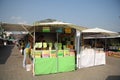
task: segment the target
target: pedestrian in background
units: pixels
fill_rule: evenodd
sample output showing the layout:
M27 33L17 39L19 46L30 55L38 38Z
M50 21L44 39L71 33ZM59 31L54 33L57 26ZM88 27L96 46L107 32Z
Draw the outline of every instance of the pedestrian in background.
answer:
M25 46L24 52L23 65L24 69L25 68L27 64L31 64L31 57L29 56L31 56L30 52L31 53L32 44L33 40L32 42L33 38L32 40L31 36L29 36Z

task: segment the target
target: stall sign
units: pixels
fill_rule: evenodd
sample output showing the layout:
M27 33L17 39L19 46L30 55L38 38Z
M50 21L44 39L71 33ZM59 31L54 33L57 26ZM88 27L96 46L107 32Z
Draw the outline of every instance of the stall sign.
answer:
M62 28L59 28L55 31L61 33L63 32Z
M42 53L42 57L45 58L49 58L50 56L50 51L48 50L43 50Z
M71 33L71 28L65 28L65 33Z
M69 56L69 50L64 50L64 56Z
M51 50L50 57L52 58L56 58L56 50Z
M64 53L64 51L62 50L58 50L58 57L63 57Z
M50 32L50 27L43 27L42 32Z

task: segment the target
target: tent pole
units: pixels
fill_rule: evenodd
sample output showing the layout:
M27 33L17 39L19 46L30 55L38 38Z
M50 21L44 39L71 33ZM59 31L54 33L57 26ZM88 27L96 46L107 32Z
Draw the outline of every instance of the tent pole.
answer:
M59 62L58 57L58 31L57 34L57 48L56 53L57 59L56 63L57 61L57 73L58 71L59 64L58 60Z
M33 40L33 75L35 75L35 71L34 70L35 66L34 62L35 64L35 52L34 54L35 50L34 46L35 44L35 25L34 27L34 31L33 35L34 33Z
M105 36L105 53L106 51L106 46L107 38Z
M96 46L97 38L95 38L95 45L94 56L94 65L95 67L96 55Z
M77 56L80 55L80 35L81 35L80 31L76 30L76 43L75 41L76 45L76 54ZM80 60L81 56L80 57L76 57L78 58L77 61L77 65L79 68L81 64L79 60ZM79 63L80 63L80 64L79 65Z
M24 25L21 25L24 29L26 31L34 38L34 37L27 29Z

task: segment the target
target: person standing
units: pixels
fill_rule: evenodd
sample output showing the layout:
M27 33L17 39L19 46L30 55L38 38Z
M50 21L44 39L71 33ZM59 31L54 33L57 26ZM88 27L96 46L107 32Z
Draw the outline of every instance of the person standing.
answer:
M30 37L32 36L28 37L28 42L27 40L26 45L24 50L24 54L23 63L23 67L25 68L27 64L31 64L31 56L30 58L31 54L30 56L32 45L32 40L34 40Z
M25 43L23 39L21 43L22 55L24 55L24 53Z

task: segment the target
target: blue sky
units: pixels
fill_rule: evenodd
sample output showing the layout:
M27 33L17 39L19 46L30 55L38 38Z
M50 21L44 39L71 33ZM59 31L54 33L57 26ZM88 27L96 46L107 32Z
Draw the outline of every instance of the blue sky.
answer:
M0 21L4 22L13 23L20 23L29 24L33 24L33 22L41 20L50 18L53 19L59 20L65 22L72 23L77 25L86 27L91 28L97 27L109 30L120 32L120 0L0 0Z

